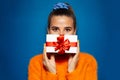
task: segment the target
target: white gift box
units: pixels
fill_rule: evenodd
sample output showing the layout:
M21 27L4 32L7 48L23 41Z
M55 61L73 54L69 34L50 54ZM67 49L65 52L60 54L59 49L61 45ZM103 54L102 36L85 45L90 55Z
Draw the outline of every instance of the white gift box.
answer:
M46 53L58 53L62 54L65 53L77 53L77 35L61 35L51 34L47 34L46 37Z

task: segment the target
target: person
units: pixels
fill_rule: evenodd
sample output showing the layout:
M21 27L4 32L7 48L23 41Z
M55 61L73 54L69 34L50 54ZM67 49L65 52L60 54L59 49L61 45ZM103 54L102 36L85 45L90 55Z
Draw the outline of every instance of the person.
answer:
M95 58L91 55L88 53L80 52L79 47L79 42L78 40L77 53L75 54L47 54L46 51L46 47L45 43L44 46L43 54L39 54L31 58L29 63L28 70L28 80L97 80L97 62ZM56 3L53 8L53 9L50 13L48 19L48 26L47 28L48 34L58 34L62 35L66 34L71 35L75 35L76 33L76 18L74 12L72 8L68 3L64 3L60 2L61 3Z

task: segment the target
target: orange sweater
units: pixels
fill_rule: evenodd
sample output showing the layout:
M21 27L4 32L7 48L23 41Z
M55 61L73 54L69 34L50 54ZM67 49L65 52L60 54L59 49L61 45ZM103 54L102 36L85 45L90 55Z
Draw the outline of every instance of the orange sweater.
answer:
M89 54L84 53L80 53L79 57L80 56L77 66L76 67L76 68L73 72L69 73L67 71L67 63L68 59L67 58L58 60L56 60L56 67L57 73L55 74L53 74L47 71L44 67L42 61L42 54L37 55L32 58L31 58L28 69L28 80L97 80L97 63L94 57Z

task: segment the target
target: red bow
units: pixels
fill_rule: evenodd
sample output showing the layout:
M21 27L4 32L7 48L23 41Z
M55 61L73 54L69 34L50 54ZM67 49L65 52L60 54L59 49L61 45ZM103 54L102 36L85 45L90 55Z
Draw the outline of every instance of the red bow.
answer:
M57 42L54 42L55 46L56 44L55 51L59 50L58 53L60 54L64 54L65 52L65 50L69 50L69 49L71 45L70 46L70 42L67 38L64 42L64 35L59 35L61 36L57 37Z

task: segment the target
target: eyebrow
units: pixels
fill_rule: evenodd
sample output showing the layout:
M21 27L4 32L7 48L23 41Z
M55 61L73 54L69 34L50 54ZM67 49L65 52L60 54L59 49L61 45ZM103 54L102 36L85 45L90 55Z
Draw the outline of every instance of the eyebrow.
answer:
M51 28L53 29L54 28L60 28L56 26L52 26Z
M54 26L50 27L53 28L58 28L60 27ZM68 27L64 27L67 28L73 28L69 26L66 26Z
M73 28L71 27L67 26L69 27L64 27L67 28Z

